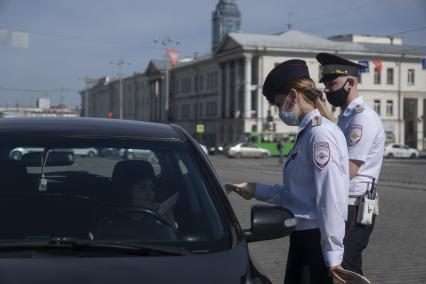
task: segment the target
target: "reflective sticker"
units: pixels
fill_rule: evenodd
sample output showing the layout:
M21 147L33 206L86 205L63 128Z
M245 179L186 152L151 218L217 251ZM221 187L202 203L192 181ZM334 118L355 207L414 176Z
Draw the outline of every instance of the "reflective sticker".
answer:
M313 156L315 164L321 169L325 168L327 165L330 159L330 148L328 143L326 142L315 142L313 145Z
M356 145L361 139L362 135L363 126L358 124L354 124L353 126L352 124L351 130L349 136L349 145L352 146Z

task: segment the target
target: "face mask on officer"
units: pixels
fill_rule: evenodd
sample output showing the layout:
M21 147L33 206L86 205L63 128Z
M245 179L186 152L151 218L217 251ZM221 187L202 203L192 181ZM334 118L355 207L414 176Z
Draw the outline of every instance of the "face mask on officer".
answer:
M299 123L299 116L296 110L296 95L293 93L289 93L285 99L285 100L283 104L279 106L279 116L282 121L286 124L290 126L297 126Z
M344 107L346 104L348 96L349 96L350 90L346 90L345 87L349 80L348 78L341 88L335 91L331 92L325 92L328 102L332 105L336 107Z

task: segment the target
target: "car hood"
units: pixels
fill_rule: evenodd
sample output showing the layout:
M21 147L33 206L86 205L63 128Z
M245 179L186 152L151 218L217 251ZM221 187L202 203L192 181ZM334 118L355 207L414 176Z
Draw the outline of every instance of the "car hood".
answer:
M246 244L241 244L227 251L210 254L202 254L183 256L107 257L51 256L44 254L21 257L8 257L0 254L0 284L24 284L28 283L37 284L64 283L86 283L99 284L118 283L124 284L131 283L221 283L244 283L251 267Z

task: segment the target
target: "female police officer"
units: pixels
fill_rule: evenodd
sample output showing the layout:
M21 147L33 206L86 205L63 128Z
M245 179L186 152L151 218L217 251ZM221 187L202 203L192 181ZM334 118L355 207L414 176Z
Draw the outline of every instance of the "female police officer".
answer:
M332 276L344 283L343 276L339 271L343 256L343 240L345 232L345 220L347 216L348 182L349 182L348 153L345 138L340 129L331 120L331 116L321 102L322 93L316 89L314 83L310 78L306 62L302 60L290 60L277 65L268 75L264 83L263 90L264 95L270 103L278 107L281 120L288 125L298 126L299 132L294 146L288 157L283 170L283 185L268 185L256 183L226 184L225 188L236 192L247 199L253 198L286 207L294 213L298 222L296 229L290 236L290 246L284 283L294 284L301 283L332 283Z

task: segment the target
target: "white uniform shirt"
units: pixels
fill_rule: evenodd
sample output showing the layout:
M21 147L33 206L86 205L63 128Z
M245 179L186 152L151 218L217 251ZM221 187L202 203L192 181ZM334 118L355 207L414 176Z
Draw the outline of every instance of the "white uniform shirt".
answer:
M341 264L344 250L343 241L345 230L345 221L347 217L347 205L349 181L349 163L345 137L339 128L332 122L321 116L320 112L316 109L304 116L299 125L299 136L289 156L283 171L283 185L273 185L257 184L255 195L257 199L285 207L292 211L298 222L295 229L300 230L319 228L321 235L321 245L325 263L329 267Z
M374 177L377 183L382 164L385 140L385 132L380 118L377 113L366 105L362 97L356 97L347 107L343 113L339 116L338 125L345 135L347 143L350 160L357 160L363 162L358 171L357 175L350 182L349 195L354 197L359 196L365 193L367 189L371 189L371 182Z

